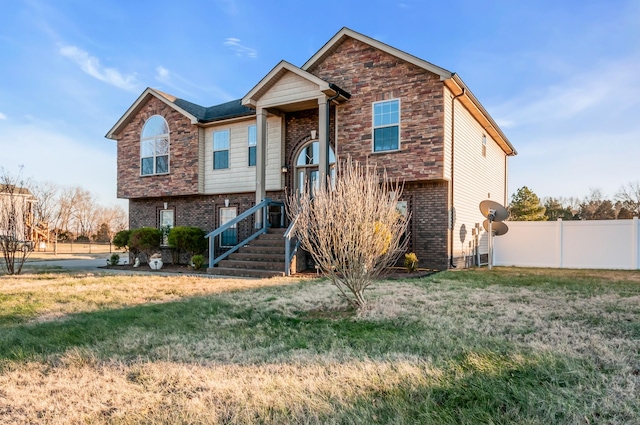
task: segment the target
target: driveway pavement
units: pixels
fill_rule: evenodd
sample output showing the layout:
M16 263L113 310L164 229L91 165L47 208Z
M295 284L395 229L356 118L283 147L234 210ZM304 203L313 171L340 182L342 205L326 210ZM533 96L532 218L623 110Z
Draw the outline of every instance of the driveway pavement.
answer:
M57 260L50 260L30 261L25 264L24 269L28 269L34 267L60 267L74 272L83 271L87 271L104 273L123 274L160 274L157 272L147 271L143 269L134 271L130 270L122 270L106 268L99 268L106 265L106 258L100 258L96 259L92 258L81 258L77 259Z

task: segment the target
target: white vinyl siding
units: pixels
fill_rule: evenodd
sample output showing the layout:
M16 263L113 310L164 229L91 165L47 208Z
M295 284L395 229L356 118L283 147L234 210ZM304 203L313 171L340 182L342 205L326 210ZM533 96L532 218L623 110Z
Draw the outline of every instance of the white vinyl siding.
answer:
M455 209L454 242L454 257L462 256L462 251L469 252L469 243L472 239L472 229L476 223L480 223L481 229L480 253L487 254L487 235L482 226L484 219L479 210L479 203L487 198L505 205L504 193L506 180L505 167L505 153L462 104L456 99L455 110L455 128L454 205ZM451 148L451 92L445 89L445 178L449 179L451 174L450 162ZM486 157L482 153L482 136L486 136ZM463 243L461 230L461 225L465 226L466 233Z
M319 86L302 77L291 72L287 72L278 80L276 84L267 91L260 99L260 105L266 107L270 105L283 104L315 98L317 98L319 93Z
M217 126L205 128L205 161L204 194L217 194L251 192L256 192L256 171L257 167L248 165L248 127L257 125L254 118L227 124L221 124ZM284 187L281 169L283 162L282 133L282 120L278 117L267 117L267 136L268 144L266 154L266 190L282 190ZM212 140L214 131L228 130L230 135L229 140L229 169L213 170L213 145Z

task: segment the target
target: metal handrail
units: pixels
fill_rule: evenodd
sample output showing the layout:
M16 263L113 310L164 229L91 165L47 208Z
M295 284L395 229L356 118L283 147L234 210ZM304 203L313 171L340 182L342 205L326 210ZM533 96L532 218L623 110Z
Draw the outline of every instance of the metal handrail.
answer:
M260 235L267 232L267 209L266 207L272 204L281 204L281 202L272 202L270 198L265 198L263 201L241 214L232 220L219 227L204 237L209 238L209 267L213 267L219 262L246 244ZM263 221L262 219L262 228L257 230L256 232L224 253L217 257L215 257L215 237L219 235L241 221L255 213L262 208Z
M291 223L285 232L283 236L285 240L285 275L290 276L291 272L290 268L291 262L298 249L300 245L300 242L298 238L296 238L296 243L292 252L291 247L291 243L292 235L295 235L295 227L297 223L299 215L297 215Z

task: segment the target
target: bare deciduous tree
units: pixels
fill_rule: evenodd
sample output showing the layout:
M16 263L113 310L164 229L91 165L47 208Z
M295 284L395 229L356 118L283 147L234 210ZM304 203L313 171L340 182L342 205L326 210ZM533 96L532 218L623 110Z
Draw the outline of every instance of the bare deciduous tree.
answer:
M292 220L296 220L296 233L304 250L308 251L322 272L329 277L345 299L357 309L365 306L364 290L378 277L390 268L406 250L408 218L399 213L397 206L403 187L398 181L390 181L385 171L379 174L377 168L347 160L339 165L336 181L332 184L322 185L314 190L303 193L291 193L287 199L288 209Z
M0 249L3 255L4 268L8 274L20 274L24 264L32 249L32 244L30 232L30 226L32 226L33 204L34 199L32 193L26 188L30 185L23 179L21 171L17 176L13 176L0 167Z
M622 206L631 213L631 217L632 216L640 217L640 181L630 182L625 186L622 186L615 196L618 200L622 202Z

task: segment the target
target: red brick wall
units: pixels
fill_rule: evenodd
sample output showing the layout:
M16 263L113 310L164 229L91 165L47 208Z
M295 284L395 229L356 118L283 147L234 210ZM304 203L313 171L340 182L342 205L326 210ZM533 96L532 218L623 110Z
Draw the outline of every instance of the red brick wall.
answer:
M118 198L135 198L188 195L198 194L198 128L194 125L183 115L156 98L151 98L147 103L126 126L118 136L117 149L118 184L117 193ZM159 115L164 117L170 127L170 144L169 175L140 176L140 134L146 120L153 115Z
M386 167L391 176L410 181L418 181L428 179L444 179L444 108L443 87L438 76L358 41L349 38L321 63L309 72L326 81L336 84L351 94L351 98L338 107L338 155L348 154L360 161L366 160ZM400 152L372 153L372 102L400 98L401 109Z
M410 250L416 253L419 260L419 266L443 270L448 268L448 243L449 239L448 222L448 182L424 182L406 184L403 193L402 200L407 200L412 216L410 224Z

